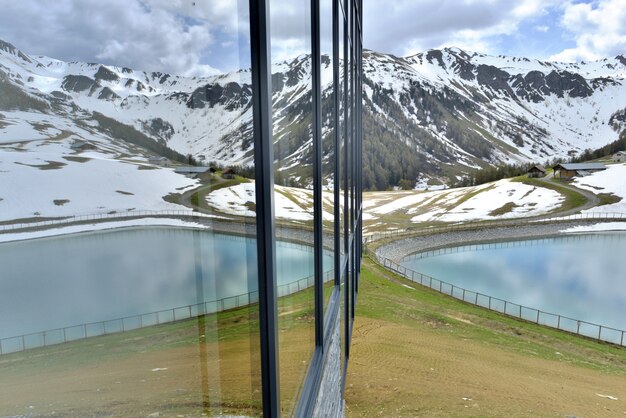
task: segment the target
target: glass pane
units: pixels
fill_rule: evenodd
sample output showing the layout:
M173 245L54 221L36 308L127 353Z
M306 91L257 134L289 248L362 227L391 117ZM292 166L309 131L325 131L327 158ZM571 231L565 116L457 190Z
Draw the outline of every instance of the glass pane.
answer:
M334 283L334 215L335 163L336 159L335 146L336 131L335 126L335 100L333 72L333 12L332 8L333 0L324 0L320 5L321 60L322 102L322 164L323 221L324 259L324 306L325 312L333 289Z
M277 251L278 311L281 415L293 416L315 345L315 316L313 230L313 162L312 121L313 109L312 96L311 23L310 2L300 2L273 0L270 5L271 14L270 31L272 37L271 42L274 150L275 210L278 238L308 250L295 254Z
M348 285L346 267L346 240L345 227L347 226L345 212L345 181L346 177L345 168L345 112L346 108L345 87L345 54L344 50L346 43L344 38L345 34L345 16L341 1L338 16L338 23L339 35L338 39L339 65L339 109L338 113L339 123L339 147L338 151L339 165L339 178L338 185L340 193L339 199L340 213L340 235L341 235L339 252L341 259L340 266L341 270L340 279L341 303L340 307L341 319L341 333L342 373L344 369L347 353L347 346L346 335L348 323L348 315L346 315L348 290Z
M345 38L345 11L340 6L339 15L339 43L338 47L339 51L339 87L338 91L339 97L339 109L338 113L339 121L339 147L338 151L339 165L339 179L338 183L340 190L340 197L339 201L340 209L340 228L341 240L340 251L342 259L341 266L345 261L345 249L347 245L345 230L347 226L346 218L345 193L347 173L346 170L346 160L345 155L346 149L345 145L346 141L346 91L347 93L346 84L347 76L345 54L345 48L347 44Z
M140 416L261 415L256 238L247 232L255 221L252 170L250 62L247 3L128 1L122 5L106 2L76 3L69 9L64 2L31 1L4 8L0 20L4 38L0 45L0 328L0 416ZM290 251L308 256L308 249L295 248Z

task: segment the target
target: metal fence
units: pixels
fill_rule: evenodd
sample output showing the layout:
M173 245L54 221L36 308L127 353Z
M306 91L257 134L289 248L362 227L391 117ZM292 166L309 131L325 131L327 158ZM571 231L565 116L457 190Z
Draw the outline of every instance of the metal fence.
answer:
M36 348L60 344L98 336L130 331L152 326L188 319L242 307L258 302L258 291L251 292L210 301L152 312L108 320L88 323L10 337L0 339L0 355L14 353ZM277 287L279 297L290 295L314 286L314 276L310 276ZM324 282L334 279L334 270L330 270L324 273Z
M591 221L598 220L605 221L626 220L626 213L614 212L594 212L590 213L578 214L560 217L554 217L542 219L518 219L493 221L471 222L441 226L435 226L423 228L412 228L374 233L364 236L363 241L365 244L384 239L395 238L407 236L426 234L438 234L485 228L492 228L534 225L560 223L576 221Z
M586 234L572 234L558 237L519 239L521 240L513 241L490 242L471 244L461 244L453 246L447 246L430 250L422 251L404 256L399 260L402 262L421 259L439 255L481 251L505 248L518 248L540 246L553 242L558 239L559 242L564 243L598 240L598 236ZM617 235L607 234L602 236L602 241L619 241L623 238Z
M625 346L625 331L564 316L521 305L505 300L469 290L409 269L389 259L382 257L378 257L378 261L386 268L414 282L468 303L478 306L516 318L564 331L621 346Z
M148 217L193 217L214 218L214 216L190 210L172 210L152 211L146 210L108 213L102 213L79 215L73 215L65 217L32 222L26 222L6 224L0 225L0 232L9 232L27 229L39 229L70 224L97 221L130 219Z

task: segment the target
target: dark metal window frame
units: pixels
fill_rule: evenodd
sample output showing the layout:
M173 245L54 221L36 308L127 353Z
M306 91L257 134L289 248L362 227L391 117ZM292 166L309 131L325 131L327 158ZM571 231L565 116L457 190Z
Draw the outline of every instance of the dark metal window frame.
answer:
M296 417L311 417L316 403L333 329L340 311L341 301L344 297L344 325L345 359L342 373L342 388L345 383L361 260L361 105L361 42L362 0L332 0L333 23L332 27L334 110L334 150L335 154L334 175L334 285L325 318L323 300L322 146L320 0L311 0L311 46L313 87L314 211L315 319L315 347L296 410ZM264 417L280 417L280 394L279 375L275 229L274 204L273 143L269 0L249 0L250 24L251 60L256 201L256 220L259 291L260 348L263 413ZM339 27L343 22L343 96L340 98ZM340 125L339 121L340 101L343 101L343 165L340 165ZM340 231L341 209L339 202L343 188L343 238ZM341 277L346 280L343 295L341 291ZM345 257L341 259L342 243Z

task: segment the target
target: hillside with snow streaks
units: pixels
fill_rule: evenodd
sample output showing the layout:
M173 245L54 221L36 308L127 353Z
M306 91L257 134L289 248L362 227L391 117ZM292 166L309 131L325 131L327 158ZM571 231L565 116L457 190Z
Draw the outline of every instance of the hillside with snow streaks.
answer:
M615 140L626 127L626 57L622 56L586 63L554 63L514 57L490 56L449 48L429 51L404 58L364 50L363 76L364 185L366 189L385 189L399 184L400 180L450 183L477 168L507 162L539 162L602 146ZM22 136L22 131L40 137L54 138L54 129L66 132L65 143L78 137L90 141L92 136L107 139L138 157L162 154L164 146L176 152L181 162L189 154L201 162L216 162L224 165L253 164L251 85L249 69L203 78L187 77L91 63L68 63L44 56L30 56L8 43L0 40L0 138L4 141L34 138ZM311 68L309 56L302 55L273 65L272 76L275 158L285 184L312 187ZM332 126L332 68L330 58L322 56L322 85L324 150L330 143ZM123 144L129 135L141 138L141 146ZM64 120L43 130L40 119ZM323 162L330 172L334 157L325 154Z
M493 56L468 52L455 48L432 50L404 58L368 51L364 52L364 105L370 117L370 131L388 133L389 140L395 139L416 153L424 155L421 175L450 179L473 168L497 163L540 162L555 158L567 158L570 154L600 147L615 140L626 127L626 57L621 55L595 62L579 63L554 63L515 57Z
M508 180L502 180L477 186L438 191L376 192L366 194L364 198L364 231L374 228L382 222L382 225L392 224L399 219L415 225L433 222L458 222L531 217L546 214L559 208L565 199L562 195L550 189L532 186L519 182Z

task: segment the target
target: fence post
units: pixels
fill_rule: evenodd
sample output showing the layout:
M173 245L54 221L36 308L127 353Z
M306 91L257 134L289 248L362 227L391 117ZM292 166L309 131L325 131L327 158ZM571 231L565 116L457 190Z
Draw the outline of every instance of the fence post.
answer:
M508 313L507 312L507 302L505 299L504 304L504 314Z
M601 340L601 333L602 327L600 324L599 329L598 336L598 340Z
M621 338L620 345L622 345L623 347L624 343L624 331L622 331L621 334Z
M465 295L466 291L463 287L463 301L465 301Z
M67 342L66 335L66 328L63 328L63 341L64 343Z
M475 293L475 303L473 304L478 305L478 293Z
M519 317L521 320L522 316L522 305L519 305Z
M489 296L488 303L489 308L491 311L491 298L492 300L491 296Z
M539 322L540 310L537 310L536 323L539 324Z
M557 325L557 329L560 329L560 325L561 317L562 316L558 315Z
M84 339L85 338L87 338L87 328L86 324L83 324Z
M577 334L579 334L580 324L580 320L578 320L577 323Z

